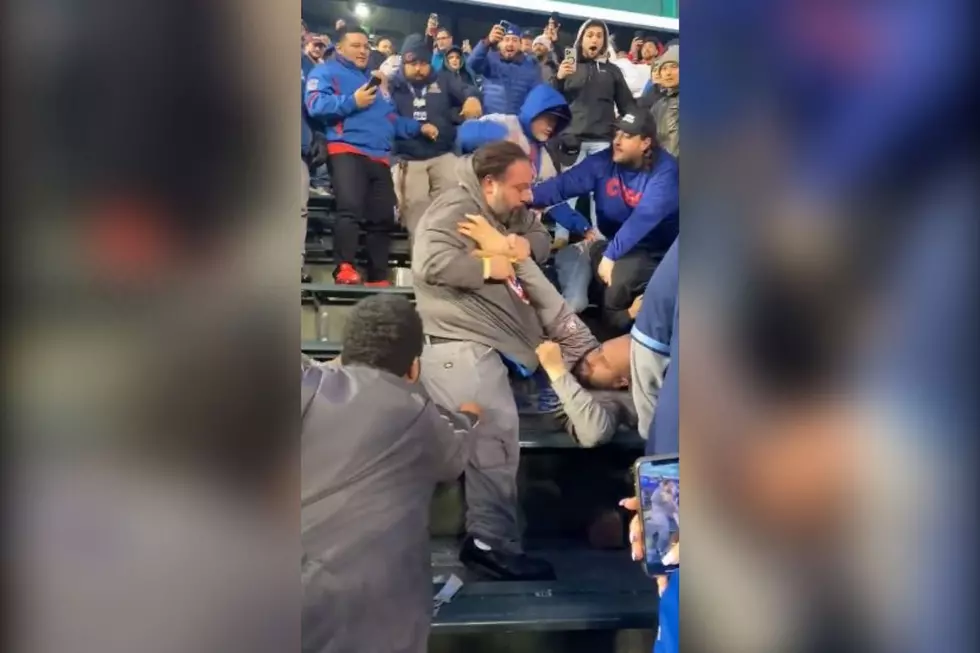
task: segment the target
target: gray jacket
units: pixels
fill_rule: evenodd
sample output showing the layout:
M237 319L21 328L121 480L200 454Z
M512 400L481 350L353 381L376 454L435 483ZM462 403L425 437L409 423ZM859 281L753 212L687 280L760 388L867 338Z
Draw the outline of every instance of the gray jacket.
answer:
M649 110L651 115L654 119L657 126L657 140L661 147L675 157L679 157L679 89L675 88L663 92L651 103Z
M357 366L323 366L315 364L304 367L304 380L313 382L312 398L304 416L302 434L302 531L304 600L302 626L303 652L315 653L425 653L430 626L432 599L429 524L430 501L437 483L458 478L468 457L467 418L441 412L418 386L384 372Z
M524 300L506 283L484 280L482 262L471 255L476 243L458 233L457 227L467 214L481 214L501 232L523 235L530 241L534 260L545 261L550 254L550 236L539 220L523 208L502 216L494 214L486 203L469 157L463 157L457 169L458 186L445 192L434 201L420 220L413 245L412 266L417 306L427 335L481 343L502 353L532 370L539 365L533 349L543 340L543 330L533 306ZM533 260L515 264L517 275L522 277L527 266L537 267Z

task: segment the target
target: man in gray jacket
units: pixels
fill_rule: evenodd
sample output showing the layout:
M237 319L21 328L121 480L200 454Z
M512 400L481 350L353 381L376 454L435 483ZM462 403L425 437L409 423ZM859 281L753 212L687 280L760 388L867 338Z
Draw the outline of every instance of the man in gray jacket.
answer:
M422 381L433 400L446 408L477 400L484 409L484 418L495 429L474 439L472 458L465 471L467 534L459 557L465 564L498 579L547 579L554 576L550 564L524 555L518 523L516 478L519 460L519 418L505 363L533 372L538 363L535 348L545 339L541 320L518 279L525 267L537 268L532 258L544 262L550 254L550 235L523 204L530 199L534 173L527 154L516 144L501 141L484 146L458 164L458 186L440 195L421 218L414 241L412 261L416 300L427 340L422 359ZM512 247L513 256L475 252L475 232L490 232ZM466 216L482 216L486 220L474 223Z
M376 296L361 301L352 312L344 338L340 365L317 365L305 360L303 373L302 488L303 603L302 632L303 653L425 653L430 626L432 602L432 581L429 544L429 508L436 483L458 478L468 460L469 440L478 436L484 424L476 424L481 410L474 404L458 407L459 413L448 413L436 407L418 384L423 338L421 319L407 298Z

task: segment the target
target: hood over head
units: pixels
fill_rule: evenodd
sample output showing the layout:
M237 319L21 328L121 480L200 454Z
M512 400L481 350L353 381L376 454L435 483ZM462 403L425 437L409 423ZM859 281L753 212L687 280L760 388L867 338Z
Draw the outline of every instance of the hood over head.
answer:
M598 26L602 28L605 38L605 51L599 53L596 59L599 60L614 61L616 57L615 51L607 24L603 21L596 19L590 19L583 22L579 29L574 42L574 46L580 57L582 53L581 44L582 38L586 29L592 26Z
M519 116L519 120L525 135L530 140L534 140L531 133L531 122L537 117L544 113L554 113L558 119L555 129L555 134L559 133L567 127L571 120L571 113L564 95L548 84L540 84L532 89L522 105Z

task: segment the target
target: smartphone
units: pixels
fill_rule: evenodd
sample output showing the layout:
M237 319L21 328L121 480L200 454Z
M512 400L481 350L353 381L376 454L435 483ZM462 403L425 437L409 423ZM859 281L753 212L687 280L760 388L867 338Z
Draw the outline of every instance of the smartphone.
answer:
M570 48L565 48L564 53L564 59L571 62L575 63L577 58L576 51L574 47L568 47Z
M640 500L640 515L643 533L645 557L643 564L645 572L650 576L669 574L678 570L680 565L663 565L662 559L674 544L679 541L679 457L675 454L668 455L641 457L634 465L634 474L636 486L636 495Z
M430 13L429 18L429 20L437 24L438 24L439 19L439 15L436 13Z
M381 78L373 74L367 84L367 88L375 88L381 85L382 81Z
M509 30L512 26L513 24L506 20L501 20L498 24L505 32Z

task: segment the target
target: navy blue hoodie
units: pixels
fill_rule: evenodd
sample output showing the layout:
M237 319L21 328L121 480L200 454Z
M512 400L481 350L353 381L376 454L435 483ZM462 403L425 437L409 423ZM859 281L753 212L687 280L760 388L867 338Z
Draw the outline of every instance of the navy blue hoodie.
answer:
M438 139L432 141L420 134L408 139L395 140L395 157L401 160L427 160L451 152L454 148L456 136L456 124L462 104L470 97L476 97L475 89L465 86L458 77L447 71L436 72L434 68L423 82L417 82L406 78L404 74L404 53L402 67L390 83L391 100L400 116L436 126L439 132ZM406 40L402 53L419 52L417 45L425 43L421 36L417 37L417 44L411 35Z

